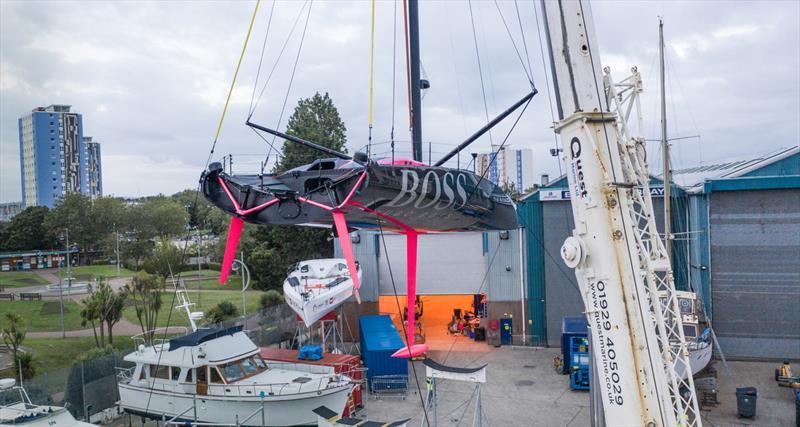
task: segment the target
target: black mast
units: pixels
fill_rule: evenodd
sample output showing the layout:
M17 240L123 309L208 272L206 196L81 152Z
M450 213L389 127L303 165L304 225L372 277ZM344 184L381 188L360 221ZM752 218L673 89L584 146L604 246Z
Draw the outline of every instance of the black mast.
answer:
M421 119L422 115L421 106L421 90L419 32L419 21L418 0L408 0L409 27L409 44L411 91L412 129L412 144L413 160L422 162L422 134Z

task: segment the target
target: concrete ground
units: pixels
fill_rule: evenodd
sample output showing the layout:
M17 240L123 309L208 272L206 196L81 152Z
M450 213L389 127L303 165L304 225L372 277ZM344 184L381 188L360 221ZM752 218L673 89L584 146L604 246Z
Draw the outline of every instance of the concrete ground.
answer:
M457 367L472 367L487 364L487 383L483 385L481 393L486 419L483 426L589 426L589 396L587 392L569 390L568 377L555 373L552 359L560 353L556 348L529 348L511 347L493 348L483 343L476 343L464 337L434 339L428 342L433 348L428 355L436 361ZM795 408L791 390L776 385L773 374L776 363L752 362L729 362L730 373L717 361L719 405L701 410L705 426L795 426ZM426 426L416 382L409 384L409 393L405 399L368 397L365 408L359 415L375 421L393 421L411 417L408 427ZM465 411L457 407L470 399L473 389L468 385L450 381L440 381L437 387L439 392L437 426L473 425L474 400ZM744 386L758 387L757 416L751 420L737 418L735 388ZM425 368L422 362L413 362L423 399L426 393ZM112 425L128 425L126 419ZM133 426L142 426L140 420L134 420ZM411 364L408 373L413 376Z
M477 344L460 337L456 343L430 351L429 355L436 361L459 367L475 367L487 363L487 383L482 386L483 408L490 426L589 426L589 396L587 392L569 390L568 377L556 373L553 368L553 359L560 351L552 348L492 348L484 344ZM748 362L729 362L730 374L718 361L718 406L701 410L705 426L795 426L795 406L791 391L776 384L773 374L776 363ZM368 400L365 412L371 420L386 421L410 418L409 426L425 426L421 400L412 380L406 400L394 399L376 400L373 396ZM464 383L440 381L437 388L439 392L437 426L472 425L474 413L474 402L463 415L462 410L453 411L470 398L473 389ZM758 387L757 416L751 420L737 418L735 388L744 386ZM425 397L425 366L420 362L415 362L420 388Z

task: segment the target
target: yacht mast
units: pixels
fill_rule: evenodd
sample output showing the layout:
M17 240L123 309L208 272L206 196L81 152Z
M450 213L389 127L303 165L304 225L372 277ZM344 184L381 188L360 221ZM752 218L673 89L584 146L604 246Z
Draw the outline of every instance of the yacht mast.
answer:
M665 60L663 28L663 19L659 18L659 48L660 70L661 118L661 140L663 163L664 205L664 238L666 254L668 259L672 259L671 211L671 178L669 144L667 134L666 106L665 87Z
M409 28L409 45L410 67L411 92L412 138L412 144L413 160L422 162L422 134L421 119L422 115L421 106L421 86L420 63L419 30L419 0L408 0Z

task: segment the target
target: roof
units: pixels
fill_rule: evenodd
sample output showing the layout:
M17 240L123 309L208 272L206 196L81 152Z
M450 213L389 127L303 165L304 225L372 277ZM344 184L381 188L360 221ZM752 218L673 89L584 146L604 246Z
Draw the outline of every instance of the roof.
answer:
M784 148L763 155L741 159L737 159L711 164L699 165L672 171L672 181L683 187L690 193L702 192L706 181L759 175L758 170L791 157L800 155L800 146ZM784 175L784 173L776 172L770 175L777 176ZM793 174L791 169L787 174Z
M182 337L171 339L169 343L146 346L126 355L124 359L129 362L155 364L168 366L195 367L207 364L218 364L259 353L259 349L242 330L241 326L226 328L202 329Z
M180 337L171 339L169 342L169 352L185 346L196 346L200 344L222 336L231 335L242 330L242 325L234 326L233 327L225 328L200 329L190 334Z

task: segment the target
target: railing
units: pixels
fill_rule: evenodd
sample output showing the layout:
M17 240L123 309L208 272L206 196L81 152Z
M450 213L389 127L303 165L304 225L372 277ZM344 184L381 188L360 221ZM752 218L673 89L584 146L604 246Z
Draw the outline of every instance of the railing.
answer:
M250 397L282 396L322 391L341 386L343 376L336 374L303 383L298 382L255 384L207 384L207 396L227 396ZM173 393L177 392L186 393L186 388L196 387L196 383L182 382L173 382L168 380L150 379L140 386L147 389ZM129 378L127 384L131 384ZM347 382L351 382L348 377Z
M140 345L151 346L153 347L155 351L160 351L163 347L164 344L168 343L171 338L188 334L188 328L180 326L173 326L169 327L162 327L146 331L133 336L131 337L137 352Z

